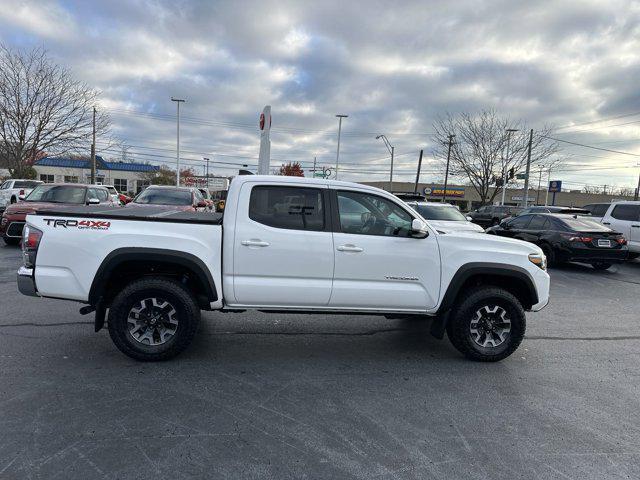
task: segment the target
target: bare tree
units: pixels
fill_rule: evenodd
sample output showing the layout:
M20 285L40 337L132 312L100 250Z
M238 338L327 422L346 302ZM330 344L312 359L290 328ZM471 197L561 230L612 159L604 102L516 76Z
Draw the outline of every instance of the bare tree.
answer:
M620 187L617 194L623 197L633 197L635 193L635 189L630 187Z
M513 121L507 117L500 117L493 109L476 114L462 113L456 115L448 114L444 117L437 119L433 126L435 133L435 156L446 161L448 146L448 138L450 134L456 135L451 151L450 175L466 178L482 199L482 203L492 203L500 190L494 187L497 179L502 179L503 172L513 170L514 174L523 173L526 167L529 132L529 128L521 121ZM547 127L534 132L531 161L533 166L549 162L551 158L559 149L558 143L547 138L551 129ZM508 159L506 150L508 137L507 129L519 129L512 133L509 142Z
M599 194L603 193L603 191L602 187L595 185L585 185L582 189L583 193L588 194Z
M69 70L53 63L44 49L38 48L25 52L12 50L6 46L0 44L0 146L5 153L11 174L15 177L23 176L31 169L30 164L45 152L59 154L90 150L93 110L100 92L90 88L84 83L74 79ZM100 110L96 117L96 132L100 137L108 132L110 123L107 115Z

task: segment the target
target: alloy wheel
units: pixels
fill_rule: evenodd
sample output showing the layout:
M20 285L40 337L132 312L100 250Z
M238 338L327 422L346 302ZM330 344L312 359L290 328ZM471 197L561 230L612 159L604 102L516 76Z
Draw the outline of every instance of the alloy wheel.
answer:
M127 318L127 322L129 329L129 333L133 339L142 344L152 346L162 345L171 339L175 334L178 327L178 323L177 312L173 305L163 298L151 297L142 300L131 308Z
M508 337L511 330L511 321L506 310L497 305L484 305L477 310L474 317L470 323L470 333L471 337L476 344L485 348L492 347L496 347L504 343Z

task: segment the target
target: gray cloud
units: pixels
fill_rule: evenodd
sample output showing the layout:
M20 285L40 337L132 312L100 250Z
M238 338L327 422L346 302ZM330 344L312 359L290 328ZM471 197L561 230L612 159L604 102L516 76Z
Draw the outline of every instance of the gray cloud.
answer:
M77 76L103 91L103 108L111 109L116 133L132 146L131 152L142 160L170 161L176 127L170 117L165 120L142 114L173 115L175 107L169 100L172 95L185 97L183 133L185 155L195 166L205 153L223 162L253 162L258 150L257 117L264 103L273 105L274 121L272 156L279 160L301 160L307 169L315 156L327 166L335 160L336 113L348 113L341 158L345 165L345 179L385 179L389 161L383 144L374 139L375 133L386 133L400 155L396 169L399 179L411 179L419 148L429 148L431 124L439 114L492 108L536 127L548 124L566 126L640 110L640 96L637 91L640 11L639 2L473 1L329 1L319 2L281 1L107 1L101 2L0 0L0 41L21 49L43 44L58 61L70 67ZM558 137L586 143L613 142L609 146L639 153L637 124L605 128L578 127L559 130ZM635 166L635 158L567 146L563 154L571 156L570 163L627 166ZM568 172L561 175L567 182L635 184L630 169L622 168L601 174L596 171ZM428 160L424 179L437 180L443 176L434 161ZM608 123L613 124L636 120L638 116ZM137 114L121 114L126 108Z

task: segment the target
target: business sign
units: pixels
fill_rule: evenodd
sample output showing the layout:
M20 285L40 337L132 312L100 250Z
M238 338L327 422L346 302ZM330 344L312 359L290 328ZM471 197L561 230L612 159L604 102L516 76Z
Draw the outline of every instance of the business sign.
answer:
M460 198L465 196L465 188L459 187L447 187L446 193L446 197L453 197ZM425 188L424 193L429 196L442 197L444 193L444 189L440 187L434 187L430 188Z
M550 181L548 191L552 193L561 192L562 185L562 181Z

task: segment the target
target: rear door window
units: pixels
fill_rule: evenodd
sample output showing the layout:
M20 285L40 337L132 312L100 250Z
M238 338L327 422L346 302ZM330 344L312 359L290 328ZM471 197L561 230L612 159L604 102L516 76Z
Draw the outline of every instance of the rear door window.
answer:
M545 216L539 215L534 215L527 227L528 230L543 230L547 229L549 224L548 220Z
M609 204L596 204L598 205L594 205L591 209L591 214L594 216L598 216L600 217L605 215L607 211L610 206Z
M514 219L508 222L509 227L515 229L522 229L526 228L530 221L532 217L532 215L525 214L514 218Z
M308 188L273 186L255 186L251 192L249 210L249 218L254 221L275 228L299 230L324 231L326 226L326 214L323 199L323 191L316 188Z
M628 204L621 204L615 206L611 214L614 219L628 221L638 221L640 217L640 205Z

